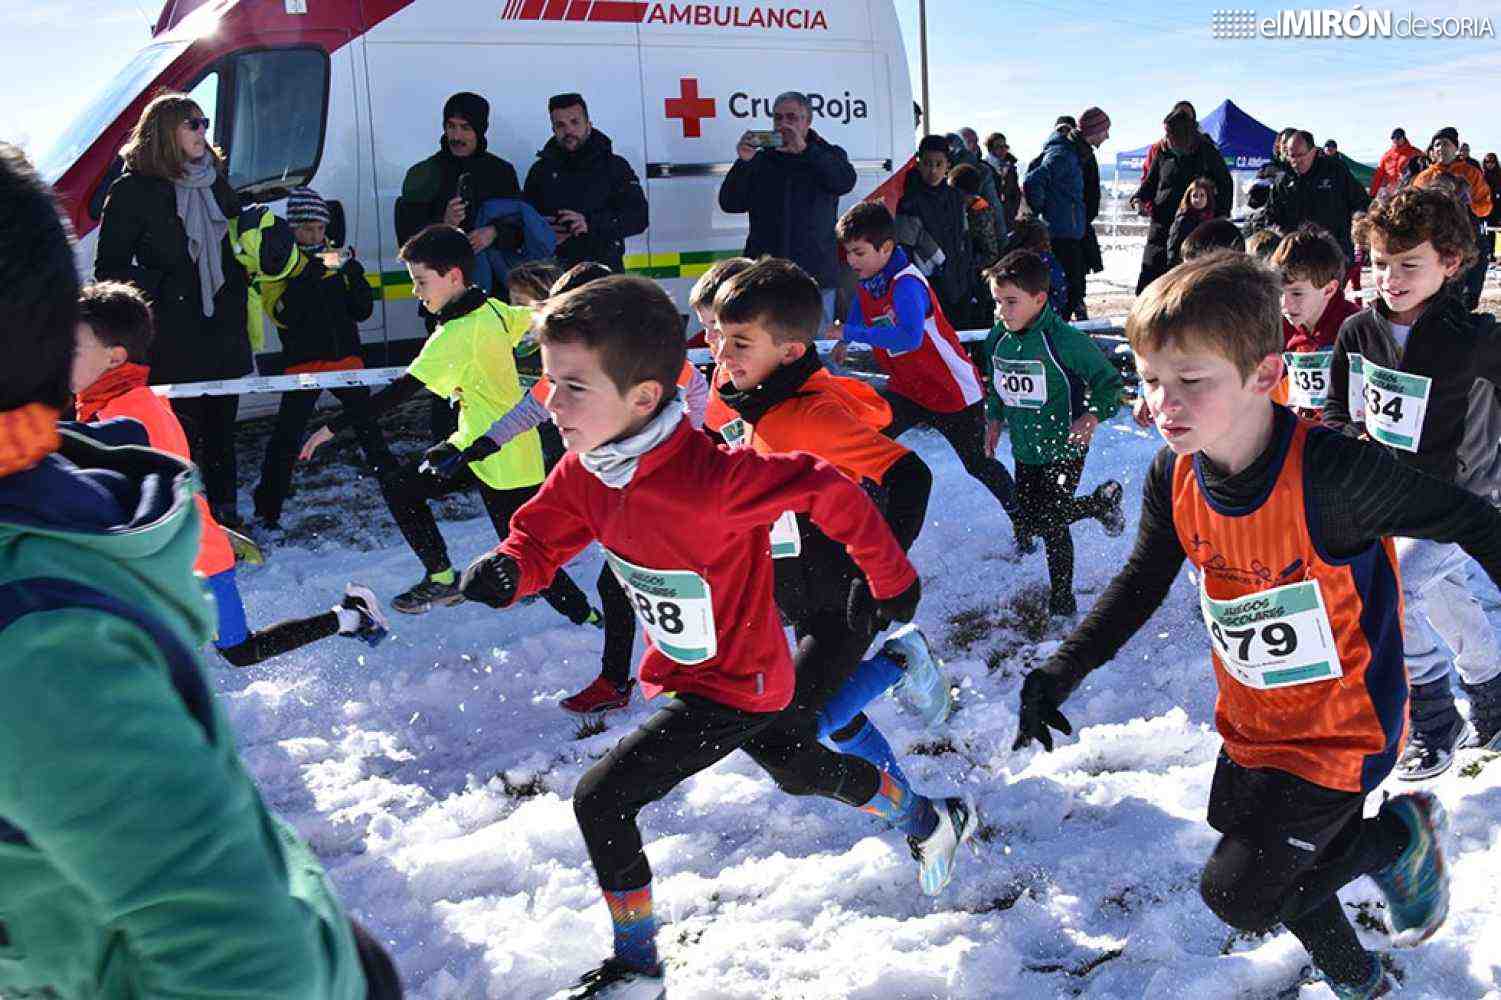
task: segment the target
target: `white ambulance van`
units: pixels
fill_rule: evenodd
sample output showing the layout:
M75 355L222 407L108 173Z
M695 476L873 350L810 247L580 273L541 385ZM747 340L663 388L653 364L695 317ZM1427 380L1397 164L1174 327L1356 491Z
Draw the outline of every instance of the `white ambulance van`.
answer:
M627 269L660 280L684 308L690 283L713 261L742 251L748 218L720 212L716 194L744 130L770 128L770 106L777 93L796 89L810 95L817 132L847 150L859 176L848 205L869 194L912 154L914 117L906 57L893 0L787 0L692 3L556 0L169 0L150 40L37 161L62 196L81 240L80 267L90 271L99 216L121 144L149 98L164 88L188 91L212 119L211 140L227 154L231 183L248 197L280 208L287 187L309 184L335 205L336 224L379 288L376 310L362 331L371 364L403 364L424 336L394 237L394 208L407 168L438 150L443 100L455 91L476 91L490 101L489 150L513 163L522 181L551 132L545 104L551 94L576 91L586 96L592 120L640 175L650 204L650 227L627 243ZM260 368L276 370L274 330Z

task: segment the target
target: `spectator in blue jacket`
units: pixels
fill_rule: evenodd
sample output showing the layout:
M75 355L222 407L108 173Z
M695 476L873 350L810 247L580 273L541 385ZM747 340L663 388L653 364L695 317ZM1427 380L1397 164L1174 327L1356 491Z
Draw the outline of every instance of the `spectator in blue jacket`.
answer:
M1067 275L1070 299L1064 316L1073 316L1076 308L1082 303L1085 276L1084 241L1086 226L1085 188L1083 166L1071 135L1074 127L1060 123L1044 144L1042 153L1029 167L1023 183L1024 196L1032 212L1046 222L1055 255Z
M789 91L779 96L772 106L776 145L763 147L752 143L752 132L745 133L737 145L737 159L720 187L718 199L721 210L731 214L749 213L749 232L743 255L754 258L767 254L791 260L813 276L823 293L826 319L832 321L835 290L838 284L839 266L834 230L840 197L855 188L856 174L844 149L828 142L812 130L812 107L806 95Z

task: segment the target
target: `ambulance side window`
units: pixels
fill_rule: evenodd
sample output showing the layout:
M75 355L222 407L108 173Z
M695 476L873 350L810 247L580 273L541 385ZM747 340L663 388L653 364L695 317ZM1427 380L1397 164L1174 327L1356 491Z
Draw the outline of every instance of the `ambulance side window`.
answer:
M218 75L219 106L227 121L215 124L216 139L228 155L230 183L236 190L256 194L309 183L321 158L328 98L329 62L326 53L313 47L240 52L222 61L204 82Z
M194 86L188 95L211 121L207 139L211 145L218 146L219 119L218 102L220 75L218 71L214 69Z

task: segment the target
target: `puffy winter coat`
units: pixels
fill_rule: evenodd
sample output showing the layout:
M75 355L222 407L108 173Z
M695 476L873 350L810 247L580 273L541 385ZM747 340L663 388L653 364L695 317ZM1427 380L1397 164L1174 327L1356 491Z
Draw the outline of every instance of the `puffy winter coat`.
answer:
M299 272L290 278L272 310L272 317L279 329L284 369L293 371L310 362L331 362L361 356L358 323L369 318L373 311L373 293L362 266L352 258L339 269L330 272L318 257L309 257Z
M1166 245L1168 231L1189 185L1198 177L1208 177L1215 186L1214 215L1229 216L1233 202L1233 183L1220 150L1209 137L1201 133L1194 148L1186 152L1176 151L1164 142L1152 160L1151 165L1138 189L1137 196L1143 206L1149 206L1152 223L1148 237L1148 243Z
M731 214L749 213L749 232L744 252L751 259L767 254L789 259L804 269L825 289L838 285L839 267L834 229L840 197L855 188L856 174L844 149L809 131L805 151L795 154L764 148L749 160L737 160L721 184L718 199L721 210Z
M1409 161L1421 151L1404 139L1400 144L1388 149L1381 157L1376 168L1373 172L1368 193L1374 198L1385 187L1389 185L1395 189L1400 185L1404 169Z
M141 447L108 448L64 431L62 448L34 468L0 479L0 739L0 930L0 996L93 1000L157 997L228 997L256 1000L361 1000L367 995L350 925L321 866L302 840L268 812L236 751L234 733L204 678L197 654L216 628L213 598L192 570L199 542L195 472L180 458Z
M1064 131L1055 131L1044 144L1042 154L1023 180L1023 188L1027 202L1034 213L1045 220L1052 239L1082 240L1087 221L1084 193L1084 176L1079 154Z
M151 304L157 332L150 351L151 378L158 384L236 378L247 374L253 365L247 330L247 280L243 268L234 257L227 235L220 248L225 282L214 298L214 316L204 317L198 268L189 255L186 233L177 212L175 188L171 180L127 171L111 184L101 220L94 264L95 278L130 282L146 294ZM239 214L239 197L221 175L211 191L227 219Z
M586 218L588 232L560 241L555 256L564 268L586 260L606 264L618 273L624 269L624 239L646 231L649 221L648 203L637 175L625 159L613 153L611 139L595 128L577 151L567 152L554 139L547 142L527 174L523 197L546 218L562 210L576 211Z
M953 323L966 324L977 283L972 242L968 227L968 195L945 183L932 187L923 181L920 173L915 170L909 173L902 198L898 204L897 215L915 219L943 252L945 260L929 277L944 313Z
M1320 154L1315 156L1306 174L1298 174L1295 169L1286 170L1271 189L1266 211L1267 221L1288 233L1307 223L1317 224L1333 235L1343 249L1347 263L1355 259L1351 233L1352 215L1367 208L1372 198L1340 160Z

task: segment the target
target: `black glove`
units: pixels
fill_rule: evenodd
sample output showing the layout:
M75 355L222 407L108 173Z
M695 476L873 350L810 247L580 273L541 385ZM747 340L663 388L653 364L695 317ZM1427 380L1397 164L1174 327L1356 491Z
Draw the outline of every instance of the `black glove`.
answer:
M892 597L878 600L873 596L865 579L861 577L852 582L847 603L847 622L852 630L858 634L867 630L873 635L894 621L912 621L921 595L920 578L915 577L911 585L900 593Z
M463 450L463 462L468 463L477 463L489 457L499 451L501 447L486 435L482 435Z
M464 461L463 452L451 443L444 441L426 450L423 460L419 465L418 471L424 474L446 478L450 478L458 472Z
M1072 735L1071 724L1059 710L1059 706L1066 697L1057 678L1041 669L1033 669L1026 676L1021 690L1018 733L1013 744L1012 750L1021 749L1035 739L1050 753L1053 749L1053 739L1050 728L1067 735Z
M482 603L494 608L506 608L514 601L520 577L519 567L513 558L500 552L491 552L477 559L466 568L460 579L460 591L466 599Z

